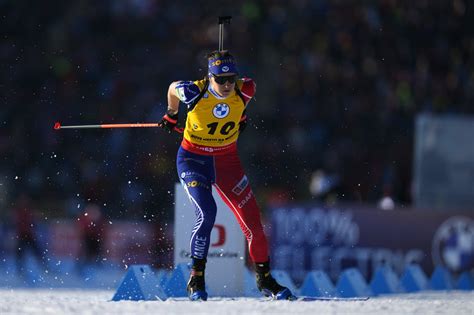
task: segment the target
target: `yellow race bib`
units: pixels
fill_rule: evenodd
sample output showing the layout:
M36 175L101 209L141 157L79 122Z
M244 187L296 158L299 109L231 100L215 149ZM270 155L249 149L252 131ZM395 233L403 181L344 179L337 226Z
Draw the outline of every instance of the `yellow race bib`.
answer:
M239 124L245 105L241 97L237 94L235 90L225 99L221 99L215 96L209 87L208 90L193 108L188 112L186 122L184 133L184 138L191 143L202 146L217 147L229 145L237 140L239 133ZM198 86L201 91L205 87L205 79L193 82ZM243 85L240 79L237 83L239 88Z

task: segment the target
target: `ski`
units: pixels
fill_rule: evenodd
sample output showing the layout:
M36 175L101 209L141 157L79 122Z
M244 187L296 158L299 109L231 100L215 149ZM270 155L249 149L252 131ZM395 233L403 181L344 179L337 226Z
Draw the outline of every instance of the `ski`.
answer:
M315 297L307 296L297 297L296 301L308 302L311 301L365 301L369 300L370 297L367 296L363 297Z
M355 301L366 301L371 298L367 296L363 297L319 297L305 296L301 296L294 299L279 300L272 298L256 298L258 301L263 302L285 301L294 302L302 302L323 301L348 301L346 302ZM246 298L244 297L210 297L207 302L226 301L238 301ZM167 301L182 302L190 302L189 298L185 297L178 298L172 297L167 299ZM202 300L197 302L203 302Z
M336 302L343 301L349 302L352 301L365 301L369 300L370 297L367 296L363 297L317 297L305 296L301 296L299 297L294 298L296 299L281 300L277 300L273 298L266 298L260 299L261 302L280 301L301 302L326 301L338 301Z

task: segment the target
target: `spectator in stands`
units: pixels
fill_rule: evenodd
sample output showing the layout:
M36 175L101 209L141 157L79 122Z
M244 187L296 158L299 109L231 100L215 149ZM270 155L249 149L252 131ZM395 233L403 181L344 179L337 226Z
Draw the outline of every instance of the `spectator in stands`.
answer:
M435 2L423 1L402 2L398 1L344 2L324 1L269 1L237 2L219 7L237 12L224 40L239 57L242 69L259 69L257 74L250 73L259 83L259 103L250 114L258 124L250 122L247 132L251 135L240 142L243 161L263 202L277 189L286 189L289 200L302 201L311 197L308 188L311 172L324 168L324 153L333 150L340 160L338 174L347 200L376 203L385 194L379 176L392 166L391 197L397 205L410 203L413 125L415 115L420 112L474 113L473 39L474 13L463 0ZM105 132L52 132L53 118L70 124L98 122L157 121L164 114L159 103L167 92L156 88L181 77L203 77L205 70L196 70L187 66L196 62L196 57L216 47L216 17L207 17L213 3L184 2L142 1L98 1L77 5L70 1L55 6L33 1L26 9L24 2L11 1L1 5L8 14L2 19L0 58L7 68L0 72L1 107L0 152L4 160L0 170L16 194L20 188L41 197L41 203L59 206L72 190L92 202L106 201L109 209L118 209L109 215L125 217L134 215L125 211L127 206L120 197L120 188L135 176L143 207L162 213L171 213L173 183L167 180L174 172L170 166L174 150L161 150L175 140L160 136L160 130L136 130ZM15 186L11 169L25 170L26 187ZM168 183L147 191L155 182Z

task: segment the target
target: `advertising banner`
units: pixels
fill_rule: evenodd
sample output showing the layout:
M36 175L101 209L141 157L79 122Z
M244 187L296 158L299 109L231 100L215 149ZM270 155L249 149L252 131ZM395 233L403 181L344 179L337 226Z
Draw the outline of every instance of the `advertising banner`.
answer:
M113 224L109 224L104 227L100 237L100 249L97 258L103 262L114 263L120 266L125 266L135 264L157 264L158 252L170 250L167 248L157 248L156 227L152 224L141 222L121 221L117 221ZM86 240L84 240L77 225L77 221L69 220L57 220L56 223L47 226L48 235L49 253L53 256L60 260L71 259L77 261L86 255Z
M470 212L462 213L434 212L409 210L389 211L367 208L346 207L332 208L316 206L288 206L271 210L271 250L273 268L287 270L297 282L302 281L309 270L322 270L328 273L333 279L337 278L342 270L351 267L358 267L366 278L370 278L373 271L382 264L389 264L400 275L408 263L419 263L427 274L431 274L435 265L444 265L454 272L460 272L474 267L474 214Z
M246 243L242 232L232 212L214 190L213 195L217 205L217 211L216 220L211 235L211 243L207 259L206 274L206 284L210 294L222 296L241 296L244 288L245 249ZM179 183L175 185L175 231L174 258L175 264L191 262L190 253L190 243L191 233L195 223L195 207L190 201L186 193Z

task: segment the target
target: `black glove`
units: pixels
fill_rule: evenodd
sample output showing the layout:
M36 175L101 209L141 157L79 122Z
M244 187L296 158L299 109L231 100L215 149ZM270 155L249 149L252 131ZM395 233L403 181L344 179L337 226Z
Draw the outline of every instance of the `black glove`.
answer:
M168 110L159 123L159 127L160 127L166 130L170 133L173 131L177 124L178 120L178 113L173 114Z
M239 124L239 132L242 133L246 127L247 125L247 117L245 113L244 113L241 118Z

